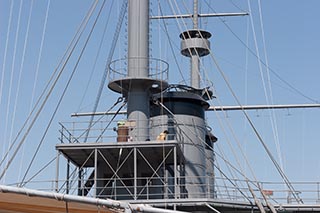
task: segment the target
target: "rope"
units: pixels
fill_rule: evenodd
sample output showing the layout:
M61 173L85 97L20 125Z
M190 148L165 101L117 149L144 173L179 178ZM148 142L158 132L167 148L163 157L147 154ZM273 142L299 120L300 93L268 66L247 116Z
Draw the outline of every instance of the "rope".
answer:
M180 31L186 31L187 31L188 37L189 38L191 37L190 33L187 30L188 28L186 23L184 19L182 19L182 23L185 29L185 30L182 29L181 25L180 25L178 20L179 20L177 15L173 8L173 6L170 1L171 10L176 16L176 18L175 18L178 25ZM208 81L207 83L210 82L212 87L212 82L208 76L208 72L204 65L203 67L203 62L199 59L202 57L200 57L198 52L195 48L195 56L198 58L199 62L199 68L201 68L200 67L204 70L204 74L205 76ZM181 15L180 7L178 5L176 0L174 0L176 8ZM194 55L191 51L191 49L188 49L190 55ZM198 71L197 75L201 76L200 69ZM186 35L184 34L182 34L184 40L186 39ZM202 39L205 39L202 36L202 34L200 34ZM208 46L207 49L210 49Z
M176 122L179 121L176 117L175 114L174 114L164 105L160 102L158 101L156 101L156 104L158 104L166 110L176 121ZM186 133L181 129L179 130L183 133L184 133L185 136L188 137L188 134ZM205 145L205 141L203 141L203 140L199 138L201 143ZM190 128L188 132L194 134L194 130L193 132ZM189 127L187 126L182 122L181 122L187 129ZM243 194L243 192L239 189L241 188L237 187L238 190ZM193 145L195 145L195 143L191 140L190 140ZM245 176L244 176L247 181L249 179ZM229 180L230 180L227 176L225 177ZM220 172L223 174L225 174L222 171ZM232 184L235 186L235 185L233 182ZM243 174L242 172L239 174ZM211 150L213 151L212 147ZM199 151L203 152L202 150ZM204 153L203 153L204 155L206 154Z
M0 107L2 102L3 88L5 76L5 72L7 57L8 47L10 34L10 30L12 21L13 5L14 1L11 1L10 11L8 27L7 28L6 42L5 47L3 60L2 69L1 79L0 94ZM7 143L3 143L3 151L2 156L4 156L5 144ZM3 136L5 140L5 135L3 135ZM0 165L1 167L1 163Z
M20 1L18 17L18 21L17 24L15 37L14 42L13 59L12 58L11 73L10 78L8 95L7 100L6 117L5 121L4 136L4 137L6 141L8 131L10 108L11 99L12 91L12 86L14 74L16 56L18 40L20 28L21 17L23 1ZM9 138L8 144L8 148L10 145L10 139ZM11 122L13 122L12 120ZM10 138L10 136L8 137Z
M26 48L29 35L29 31L33 6L34 1L32 0L29 12L28 20L27 25L26 35L24 43L22 58L22 61L20 65L19 77L18 82L18 86L15 98L14 110L14 114L13 115L11 129L9 142L11 142L13 134L13 128L15 120L16 110L18 99L18 94L19 96L21 78L24 65ZM24 151L24 146L23 148L23 152L21 157L20 166L19 172L18 179L19 180L21 174L23 161Z
M165 19L162 19L163 23L163 27L168 40L171 52L179 72L183 82L186 84L187 84L186 80L185 79L181 68L179 64L174 50L172 41L169 35L169 34L166 22L165 23ZM164 15L160 4L160 1L158 1L159 9L161 16L163 16ZM160 41L159 44L161 43Z
M98 55L99 57L103 44L104 39L105 41L105 37L108 27L107 29L110 19L112 13L111 12L113 8L113 5L115 1L111 1L110 10L108 11L108 15L106 23L104 27L103 33L101 38L97 53L95 59L93 66L91 70L91 73L87 84L86 87L84 94L81 100L78 109L78 113L80 110L80 106L83 104L85 96L88 91L93 75L96 69L96 67L98 60Z
M218 156L225 164L229 173L230 173L232 179L236 179L235 176L234 172L239 174L243 179L248 180L248 178L244 172L243 172L241 168L240 170L229 161L227 160L223 151L220 147L220 146L216 145L217 148L220 153L212 149L211 150L213 151L214 155ZM221 168L218 163L218 159L215 160L217 161L213 161L213 163L214 167L218 167ZM244 187L244 186L242 182L240 182L242 187L243 189ZM221 173L224 178L226 174L224 173L223 175L220 171L220 175ZM225 182L223 178L225 188L227 188ZM230 197L229 191L227 191L229 196ZM229 176L228 178L230 179ZM240 179L239 177L238 179ZM250 181L251 183L251 180Z
M105 83L109 69L108 67L111 61L115 50L116 44L118 40L120 32L124 17L125 17L126 8L128 3L127 0L124 0L122 5L117 26L113 39L107 60L107 62L105 70L102 77L99 89L97 94L96 101L93 108L93 113L95 113L98 107L98 106L101 96L104 86L105 88ZM92 126L92 124L94 116L92 115L90 119L88 130L85 137L85 142L87 141L90 129Z
M78 67L80 61L86 48L88 43L90 39L97 22L97 21L100 16L100 15L105 3L105 1L104 1L97 16L89 34L87 38L79 56L72 72L65 87L53 113L51 117L43 135L38 145L30 163L24 176L22 182L23 182L33 163L39 151L41 146L43 143L49 129L56 114L65 95L67 90L76 71Z
M242 148L241 144L234 131L230 123L231 122L226 122L228 129L230 130L233 137L239 149L241 154L244 159L246 164L244 165L248 165L250 171L256 182L257 180L257 179L253 170L245 153ZM215 111L218 118L219 124L222 129L224 134L227 139L228 144L232 150L234 155L236 156L236 159L239 159L233 150L228 138L227 135L226 131L222 124L221 119L218 113ZM240 168L243 173L244 173L243 169L239 161L238 163ZM227 117L226 111L221 111L223 112L225 117ZM220 101L219 104L221 105ZM220 100L218 99L217 99L218 101Z
M305 98L312 102L317 103L319 103L319 101L308 96L296 88L283 78L273 69L269 66L268 68L271 72L273 74L282 82L295 92ZM226 22L221 19L221 17L218 17L220 20L225 26L240 43L255 57L259 60L261 60L261 62L266 68L267 66L267 64L265 62L258 58L258 57L252 49L243 41L241 39L230 27ZM206 0L205 2L209 8L215 12L216 12L207 2Z
M107 125L103 130L96 140L95 142L98 142L99 140L107 129L118 114L123 107L125 106L126 102L126 101L124 102L123 103L113 116L110 121ZM118 101L120 99L119 97ZM122 101L122 98L121 99ZM118 102L119 104L119 101Z
M295 191L293 188L293 187L277 162L272 155L270 151L264 142L262 138L255 127L254 126L247 113L243 110L242 110L251 127L258 138L260 143L262 144L269 157L275 166L277 170L286 183L290 190ZM214 57L212 52L210 50L210 55L216 66L219 72L223 78L227 85L231 93L235 100L236 100L237 104L241 106L240 102L233 90L225 75ZM295 194L297 193L293 193L298 202L302 202L300 198L297 197L299 196ZM260 61L262 61L261 58ZM260 58L259 56L258 59Z
M12 67L11 72L9 87L8 97L7 102L6 121L4 134L6 137L7 133L7 128L9 120L10 103L11 101L13 82L14 73L16 62L15 64L16 58L17 49L19 34L20 30L20 26L22 9L23 1L20 1L18 17L18 21L16 29L16 33L14 43L14 48L12 64L11 69ZM17 82L20 82L21 78L21 70L20 68L19 81ZM13 112L13 119L15 116L15 109ZM11 123L13 123L14 122L12 118ZM13 108L16 109L16 107ZM19 83L18 86L19 88ZM12 134L12 129L11 132ZM11 137L9 140L10 141Z
M245 110L242 110L243 113L250 125L257 137L259 141L265 150L267 154L276 168L278 172L285 182L290 190L291 190L298 203L302 201L296 193L294 193L295 191L292 185L287 177L275 159L265 143L257 130L254 125L250 118ZM239 106L241 106L240 102L232 88L224 73L217 62L212 52L210 50L210 55L215 64L217 69L221 75L225 82L229 90Z
M33 102L34 100L35 93L37 82L40 66L41 59L42 57L43 45L44 43L46 30L48 17L49 13L49 9L51 0L49 0L47 6L45 21L43 27L42 35L41 39L40 48L38 56L37 66L36 69L36 73L34 79L34 83L32 93L30 105L30 110L28 111L31 111ZM32 1L33 3L33 0Z
M32 110L29 114L27 118L17 134L11 145L5 154L0 163L0 167L2 165L4 161L22 133L24 129L27 125L32 117L33 114L36 110L41 101L45 95L51 83L56 84L56 83L60 76L62 71L61 68L59 71L59 67L62 66L64 67L68 61L78 42L80 37L83 32L85 27L88 22L89 18L91 15L97 3L93 3L85 18L84 18L77 31L60 61L60 62L51 76L42 92L34 106ZM56 79L54 77L57 75Z
M261 6L261 2L262 1L258 0L259 11L260 19L261 31L263 44L265 60L267 67L266 65L267 77L268 86L271 102L272 105L274 102L272 90L271 86L270 73L269 66L268 57L266 49L265 35L263 21ZM280 143L279 139L278 126L274 109L272 109L269 111L272 119L271 120L271 124L274 135L275 143L279 160L280 162L281 169L284 170L282 155Z
M21 182L19 183L19 187L23 187L28 183L30 182L38 175L43 171L53 162L57 159L57 157L61 155L61 153L59 153L58 156L56 156L52 159L39 170L32 176L26 181L25 182Z
M97 119L94 123L90 123L92 124L81 134L75 139L78 140L85 134L88 135L88 133L92 127L96 124L103 118L104 118L105 115L107 115L107 113L113 109L118 103L122 102L123 98L121 97L119 97L115 103L106 111L106 113L99 117L101 118Z
M2 179L9 167L16 155L21 146L24 142L29 133L33 126L39 115L46 103L50 96L62 73L63 72L66 65L66 64L70 58L72 53L80 39L80 37L78 37L78 38L67 58L65 62L59 72L57 77L55 79L48 92L46 96L35 115L35 116L32 120L30 125L27 129L21 140L13 154L13 155L10 159L2 172L0 176L0 180ZM95 0L93 9L94 8L98 2L97 0L96 2ZM88 19L87 19L85 23L89 22L88 21ZM91 15L93 11L90 11L90 13ZM3 161L0 164L1 165Z
M227 186L226 181L226 177L225 179L223 175L220 171L220 176L221 174L220 179L222 180L223 184L224 187L228 197L230 198L231 197ZM215 187L218 195L219 193L222 194L221 190L219 189L222 188L217 183L217 178L216 178L217 176L215 176ZM215 158L214 157L214 162L216 163L214 164L213 165L213 169L214 167L214 165L217 165L216 166L220 168L218 160ZM213 153L215 153L214 151ZM214 174L216 175L216 173ZM229 169L229 166L228 167Z
M269 85L270 99L272 100L269 100L265 79L262 68L262 64L261 62L262 60L260 56L260 51L257 42L257 38L253 19L253 15L250 15L251 28L253 32L253 35L256 52L259 67L260 75L262 82L265 96L267 104L273 103L272 92L270 82L270 76L268 70L268 62L266 53L266 49L264 53L266 62L267 74L267 81L269 81ZM269 111L271 118L270 117L272 130L273 131L276 148L277 152L280 162L280 166L283 171L283 165L282 161L281 152L278 135L276 130L277 124L275 118L274 110L272 108L271 111ZM264 35L263 26L261 18L261 8L259 3L260 20L260 24L262 29L262 34L263 46L265 50L265 42ZM251 5L249 1L248 0L249 13L252 14L251 9Z
M284 180L290 190L292 190L292 192L296 192L295 191L293 187L277 162L274 158L272 154L268 148L264 141L260 135L258 131L255 127L249 116L245 110L242 110L242 112L246 118L254 132L258 139L261 144L265 150L267 154L273 163L279 173ZM239 106L243 106L240 103L240 102L233 90L230 84L219 65L218 64L212 53L210 54L213 60L214 61L219 72L223 78L229 90ZM298 195L295 194L297 193L293 193L298 202L299 202Z
M107 112L111 111L117 104L123 101L123 98L121 97L119 97L115 103L106 111L106 115L107 114ZM90 129L104 117L105 115L103 115L93 123L92 124L90 127ZM74 140L78 140L77 141L85 134L86 134L87 131L89 131L89 128L87 129L79 136ZM77 168L76 168L72 171L71 175L74 174L75 174ZM124 106L125 102L123 104L117 112L119 112L123 106ZM110 123L107 125L109 126L111 122L110 120ZM101 137L103 135L101 134L99 137ZM84 168L83 167L79 168L80 169ZM112 120L113 120L115 116L114 116ZM99 138L96 140L98 141ZM85 175L84 173L83 175ZM72 186L72 183L71 184Z

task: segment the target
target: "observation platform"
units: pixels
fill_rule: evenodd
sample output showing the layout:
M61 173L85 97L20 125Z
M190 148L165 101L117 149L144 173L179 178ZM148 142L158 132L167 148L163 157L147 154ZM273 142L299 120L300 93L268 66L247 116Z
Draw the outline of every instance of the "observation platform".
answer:
M147 141L139 142L141 141L131 142L120 142L78 143L73 143L57 144L56 147L57 151L61 152L66 158L72 161L72 163L79 167L95 167L95 152L99 152L99 155L104 156L100 157L96 156L98 161L102 160L106 160L114 166L118 161L120 156L121 160L130 154L131 150L135 149L139 150L139 153L152 164L159 161L159 159L163 160L163 155L167 156L166 160L166 164L174 164L174 160L178 164L182 161L181 159L183 155L180 146L176 140L172 140L168 141ZM177 155L167 155L174 150L172 149L176 149ZM136 160L140 160L143 158L137 156ZM101 159L104 157L105 159Z
M168 87L168 71L169 67L168 63L160 59L150 58L125 58L123 59L119 59L111 62L109 66L109 70L110 70L108 78L109 81L108 86L112 91L126 95L132 89L132 85L138 85L143 88L150 91L152 93L158 93L164 90ZM131 73L128 71L131 70Z

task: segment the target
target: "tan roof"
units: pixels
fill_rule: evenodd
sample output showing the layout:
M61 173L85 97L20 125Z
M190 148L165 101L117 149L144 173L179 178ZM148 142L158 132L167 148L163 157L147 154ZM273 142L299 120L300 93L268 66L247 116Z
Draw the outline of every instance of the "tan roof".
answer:
M39 197L34 197L26 195L0 192L0 213L61 213L59 212L68 213L101 213L122 212L119 210L114 210L110 208L107 208L103 206L98 206L86 204L72 202L60 201L55 199Z

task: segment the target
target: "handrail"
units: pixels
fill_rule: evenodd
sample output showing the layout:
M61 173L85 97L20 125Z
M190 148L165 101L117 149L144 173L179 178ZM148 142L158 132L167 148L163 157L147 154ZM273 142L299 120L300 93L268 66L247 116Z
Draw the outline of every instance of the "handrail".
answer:
M138 186L138 191L143 189L144 190L137 199L149 200L156 199L163 199L164 194L163 192L164 188L170 188L173 192L167 191L166 200L182 199L182 197L175 197L173 179L173 177L167 177L168 179L166 185L162 184L156 184L158 177L149 178L145 177L137 177ZM209 193L205 190L204 192L197 192L189 195L189 197L196 197L208 199L243 201L247 200L239 193L238 189L233 186L224 186L220 181L224 178L217 178L205 176L200 178L214 179L214 186L215 190ZM279 182L258 182L263 188L263 192L265 192L268 199L272 204L295 204L295 201L288 190L282 189L283 183ZM111 194L100 196L102 198L107 198L120 200L127 199L133 199L132 195L123 192L127 190L132 191L134 190L134 186L127 183L133 182L135 178L121 178L122 182L118 181L120 178L115 178L111 179L98 179L95 181L110 181L114 183L104 188L105 191L114 192ZM320 182L293 182L292 184L299 190L301 198L305 201L305 204L310 204L319 203L320 199ZM193 183L185 183L179 181L187 177L181 175L178 179L178 188L186 186L189 184L200 187L212 187L212 184L204 183L200 183L196 181L200 177L188 177L188 179L194 179ZM40 190L47 191L53 190L50 186L55 181L40 181L27 183L30 186L34 185L38 186L47 183L49 188L44 187ZM256 194L257 198L263 200L263 198L258 189L253 189L254 193ZM241 191L247 192L250 190L246 187L240 187ZM75 186L69 190L72 191L77 192L77 187ZM57 181L62 184L67 180L61 179ZM94 181L94 179L89 179L84 179L84 182L89 181ZM93 191L87 195L94 197ZM97 190L102 189L95 186L92 186ZM245 182L245 180L236 180L239 182ZM253 199L251 195L248 199ZM125 182L128 185L124 185Z
M88 138L87 142L95 142L98 137L100 142L116 142L120 135L127 140L121 139L123 143L131 140L129 136L134 136L130 131L139 129L135 125L135 120L129 120L119 119L117 120L111 121L111 124L109 128L105 128L106 125L110 123L109 120L100 121L94 126L90 128L90 133L87 138ZM79 143L84 142L85 136L83 133L87 131L89 121L85 122L84 120L79 122L67 122L59 123L61 127L59 131L60 135L59 139L61 143ZM156 129L159 129L160 132L154 131L147 136L151 141L156 140L158 135L164 130L168 128L166 124L159 124ZM176 140L180 137L178 132L175 134L170 133L167 135L167 139L170 138L170 140ZM120 134L121 126L119 129L119 122L123 122L125 123L124 127L128 128L128 131L122 131ZM179 123L177 125L174 120L173 123L174 124L171 128L178 128ZM150 123L149 130L155 129Z
M132 69L148 69L148 78L156 79L161 80L168 80L168 70L169 66L168 63L163 60L155 58L142 58L137 57L133 58L125 58L119 59L112 61L109 65L110 72L109 73L109 81L113 81L113 80L126 78L128 73L127 72L128 66L130 61L138 61L138 67L129 67ZM139 65L139 61L145 62L144 61L146 60L150 61L149 62L148 67L140 67ZM140 63L143 64L145 63Z

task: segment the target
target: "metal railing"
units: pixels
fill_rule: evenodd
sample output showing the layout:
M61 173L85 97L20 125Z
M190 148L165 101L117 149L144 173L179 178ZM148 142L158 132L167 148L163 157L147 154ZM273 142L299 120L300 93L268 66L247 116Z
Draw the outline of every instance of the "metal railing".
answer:
M114 199L153 199L157 198L176 199L191 197L211 198L232 200L239 201L243 201L252 200L252 195L247 186L247 181L243 180L233 180L216 177L214 178L209 176L199 177L185 177L179 176L176 181L179 185L174 185L174 181L173 177L167 177L167 179L139 177L135 180L132 178L110 179L102 180L111 183L104 188L93 186L90 191L91 196L95 196L99 190L104 190L109 193L102 193L107 197ZM100 120L92 122L95 124L90 128L90 132L87 142L116 142L119 136L128 140L130 134L119 135L119 124L131 128L137 128L133 125L134 121L123 120L113 121L109 126L110 120ZM296 203L293 194L287 188L283 182L251 182L253 186L261 185L262 191L257 188L253 188L254 193L259 199L263 200L262 192L267 197L270 202L277 204L281 203L285 204ZM80 143L84 142L89 122L85 121L82 122L76 122L60 123L61 127L60 132L60 139L61 143ZM320 182L291 182L300 198L306 203L314 204L320 202ZM187 189L189 185L195 188L202 188L202 190L196 190L196 193L192 194L184 192L183 189ZM158 133L166 129L165 122L159 122L157 128ZM150 140L156 140L157 135L154 131L150 136ZM69 190L72 194L72 188L76 193L78 190L77 186L71 186ZM179 138L179 135L170 135L169 133L168 137L175 139ZM133 193L135 189L132 182L137 181L136 189L137 193ZM170 128L179 128L177 123L171 122L175 124ZM203 178L204 181L200 182L195 181L200 178ZM188 179L188 183L183 182L184 179ZM63 180L59 180L61 187L62 185ZM141 189L143 193L138 194ZM89 181L84 178L84 182ZM122 184L124 183L132 183L130 184Z
M91 142L108 142L113 141L116 136L115 128L116 124L116 122L112 122L112 125L108 128L105 126L111 121L107 121L103 120L105 121L93 121L92 126L89 128L90 121L74 122L67 122L59 123L61 127L59 131L60 135L59 139L61 143L81 143L86 141ZM86 133L89 131L89 134Z
M169 67L168 63L160 59L152 58L148 58L148 62L147 67L142 67L142 65L144 65L147 58L125 58L123 59L119 59L111 62L109 66L110 71L108 76L109 82L116 80L123 79L128 77L128 64L134 64L135 67L130 67L130 69L143 69L147 70L148 75L147 77L151 79L162 80L167 81L168 79L168 67ZM131 62L136 62L134 63L129 63Z
M201 177L187 177L181 176L177 178L177 185L174 184L174 177L150 177L124 178L96 179L97 182L100 181L106 184L99 187L95 185L90 189L88 196L94 197L107 198L118 200L134 200L171 199L175 200L180 199L198 198L224 200L239 201L248 201L247 199L254 200L248 188L240 186L236 187L229 185L224 185L219 181L227 181L220 178L215 178L207 176ZM256 196L263 202L264 202L263 196L260 194L264 192L269 202L275 204L292 204L297 202L293 198L292 193L287 190L282 182L258 182L262 188L262 192L258 188L253 189ZM300 198L303 200L304 204L320 204L320 182L292 182L292 184L298 191ZM29 182L26 187L36 188L43 191L53 191L56 181L47 181L39 181ZM64 193L68 191L72 194L77 194L79 189L77 184L71 185L67 191L66 187L65 180L57 180L62 187L61 187L59 192ZM205 189L191 193L184 190L190 186ZM232 180L237 182L246 184L246 180ZM82 182L90 181L94 181L94 179L86 179ZM198 182L199 178L205 180L204 182ZM190 182L185 182L186 177ZM80 190L85 190L84 185ZM136 187L133 185L136 181ZM247 195L246 199L243 194Z
M93 121L91 127L89 128L90 121L67 122L59 123L61 127L59 131L60 136L59 139L61 143L72 143L95 142L130 142L135 136L141 130L135 126L135 120L129 120L122 119L113 121L107 120L103 120ZM147 136L151 141L156 140L158 135L163 131L168 129L167 123L161 123L156 126L156 129L150 125L148 128L149 135ZM168 133L166 139L175 140L179 138L178 133ZM175 129L179 128L179 124L175 124L168 128ZM177 132L173 130L168 132ZM87 134L88 130L90 132Z

